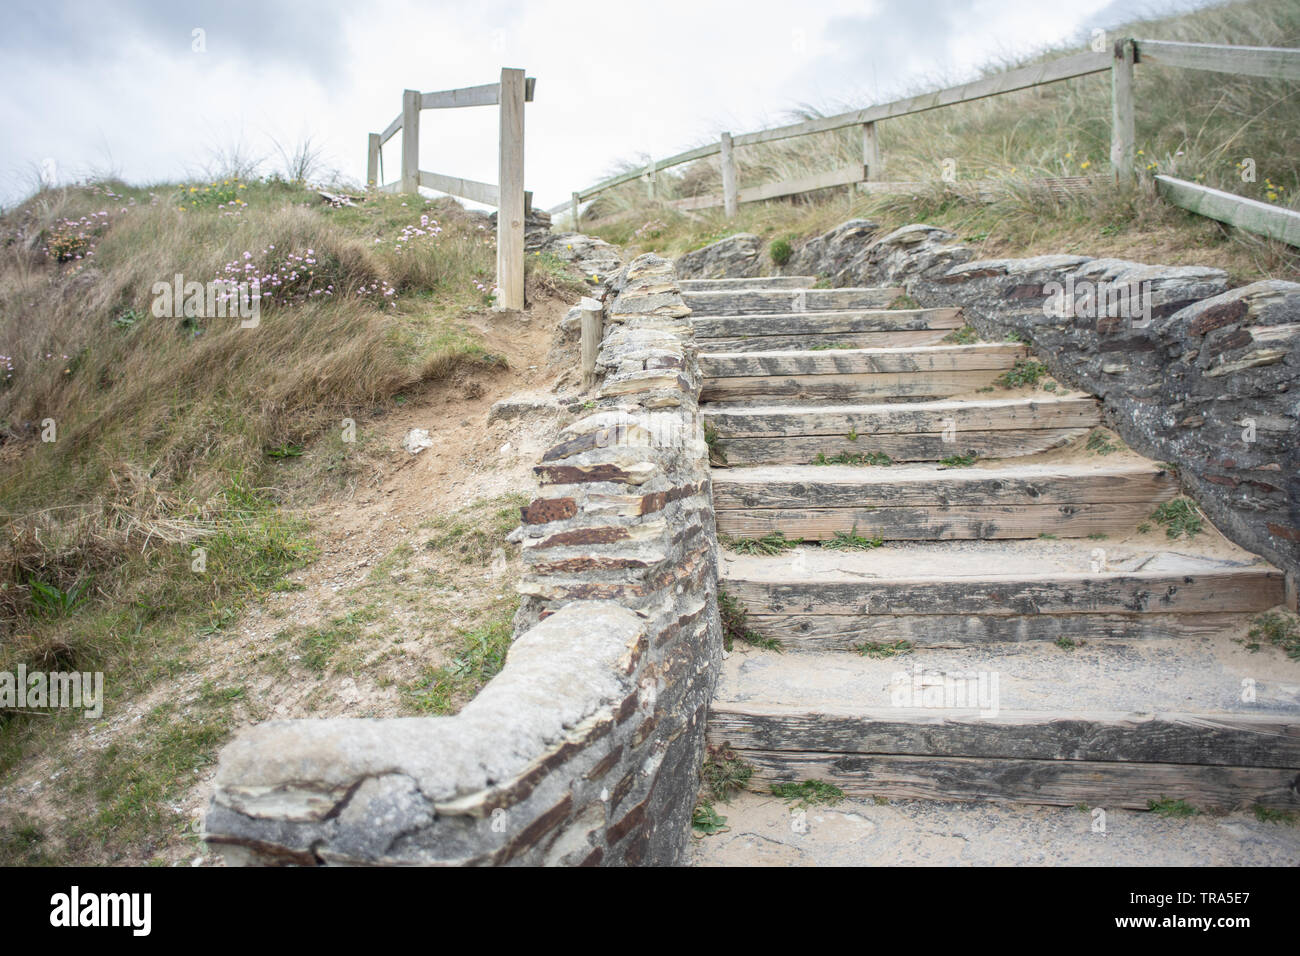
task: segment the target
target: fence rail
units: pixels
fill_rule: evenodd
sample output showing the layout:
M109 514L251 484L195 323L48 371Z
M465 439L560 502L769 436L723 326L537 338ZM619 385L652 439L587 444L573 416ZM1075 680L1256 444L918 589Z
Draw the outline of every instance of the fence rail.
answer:
M1133 180L1136 145L1134 67L1141 63L1293 81L1300 80L1300 49L1255 47L1140 40L1120 38L1108 50L1077 53L927 93L843 113L734 136L724 132L718 140L624 172L572 194L570 200L551 208L552 214L570 212L575 228L580 226L581 204L601 193L634 180L645 179L652 196L658 171L719 154L724 194L688 198L669 202L673 207L687 210L722 206L730 219L738 204L809 192L845 184L872 191L891 188L882 178L877 122L1075 78L1109 72L1111 76L1111 163L1115 182ZM741 147L853 127L862 127L863 164L781 182L741 188L736 174L734 150Z
M518 310L524 307L523 290L524 221L532 196L524 190L524 103L533 101L535 78L525 77L523 70L502 68L499 82L452 90L423 93L412 89L403 91L402 110L383 132L368 135L367 186L386 192L417 193L420 186L497 208L497 309ZM419 168L419 123L421 110L470 107L499 106L499 185L426 171ZM403 135L399 179L386 184L382 182L382 146L400 131Z

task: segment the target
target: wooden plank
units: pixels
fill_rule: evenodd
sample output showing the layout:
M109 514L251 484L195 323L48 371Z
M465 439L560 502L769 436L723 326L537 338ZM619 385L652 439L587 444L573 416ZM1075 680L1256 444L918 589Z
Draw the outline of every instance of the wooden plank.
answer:
M498 293L494 307L498 310L522 310L524 306L524 223L525 217L524 148L525 78L523 70L503 68L500 76L499 135L499 191L497 233L497 277Z
M968 345L943 345L912 349L874 349L723 353L702 354L699 358L701 371L706 378L716 379L749 376L798 376L991 369L1006 370L1028 354L1027 346L1016 343L981 343Z
M1219 636L1241 627L1240 615L1207 613L1185 614L1100 614L954 615L930 614L904 615L863 615L775 614L749 613L746 623L760 635L780 641L785 651L856 651L865 643L890 643L905 639L918 647L955 648L993 643L1054 642L1062 638L1093 644L1150 640L1190 640L1194 638Z
M370 133L368 137L367 166L367 177L366 184L367 188L373 188L380 185L379 176L379 161L381 145L380 134Z
M817 281L816 276L759 276L753 277L710 279L680 279L678 283L679 291L731 291L751 289L792 289L812 287Z
M900 398L919 399L948 397L990 385L998 374L994 368L982 370L795 376L734 377L705 380L699 400L716 402L760 399L768 401L820 401L837 402L876 401Z
M400 113L379 136L381 145L402 129L403 118L403 114Z
M901 287L856 288L682 292L684 301L693 311L710 316L747 313L794 314L822 311L876 310L885 309L905 293Z
M866 169L866 178L871 181L880 181L883 177L883 168L877 126L875 122L862 124L863 165Z
M499 194L497 186L463 178L453 177L421 170L419 176L421 185L434 190L491 206L498 206Z
M698 312L691 317L695 337L699 340L714 338L757 338L765 336L789 336L793 334L826 335L841 333L939 329L945 332L961 328L965 323L960 308L912 309L880 309L876 308L793 313L783 312L755 315L714 315ZM683 289L683 296L692 296L700 293ZM896 290L883 290L893 294Z
M966 430L959 433L955 440L947 441L944 434L891 433L871 434L866 441L871 451L887 455L896 462L934 462L956 455L974 454L982 458L1010 458L1036 454L1063 446L1087 433L1088 428L1042 428L982 431ZM717 444L731 466L810 464L819 454L831 459L840 455L861 454L865 440L850 440L843 435L833 436L813 435L809 436L735 438L720 439Z
M741 749L736 755L756 768L748 789L768 793L773 783L817 779L840 787L848 796L905 799L1011 802L1063 806L1089 805L1146 810L1149 802L1177 796L1202 809L1236 809L1257 805L1294 809L1298 806L1291 785L1295 769L1080 761L777 752Z
M852 347L858 348L900 347L939 345L950 332L941 328L913 330L881 331L811 335L768 336L713 338L697 338L696 345L701 353L778 351Z
M843 436L852 432L875 438L887 433L938 434L950 426L958 438L965 432L981 430L1082 427L1100 423L1100 402L1090 397L1053 399L999 399L900 406L893 405L825 407L811 409L770 407L703 410L708 421L722 438L814 436Z
M1283 600L1283 576L1279 571L1254 568L1236 568L1195 573L1135 572L989 576L985 578L942 578L844 581L836 580L760 581L729 577L724 581L728 593L758 613L848 614L973 614L1018 615L1037 614L1196 613L1259 612L1275 606Z
M590 390L596 382L596 363L603 331L603 311L599 300L584 296L580 303L580 325L581 363L583 390Z
M1135 47L1132 39L1122 39L1115 42L1111 67L1112 105L1112 135L1110 160L1117 182L1127 184L1133 182L1136 141L1135 134L1134 78Z
M718 700L709 708L708 733L711 742L745 750L949 756L1042 760L1121 761L1138 763L1300 768L1300 714L1076 713L1004 711L995 716L981 716L973 710L876 707L851 712L806 711L769 703Z
M1170 202L1180 207L1215 220L1296 246L1300 246L1300 212L1258 201L1164 175L1156 175L1158 191Z
M1110 53L1085 52L1055 59L986 77L975 81L862 109L734 137L735 146L743 146L838 129L928 110L1110 70L1111 60Z
M867 168L862 165L853 165L794 179L762 185L739 190L738 201L744 203L759 201L790 195L796 195L817 190L862 182L867 179Z
M1137 47L1140 62L1163 66L1185 68L1290 81L1300 81L1300 48L1261 47L1144 40L1138 40Z
M500 83L491 83L476 86L445 91L422 93L420 104L422 109L438 109L498 105L500 101Z
M402 128L403 134L400 174L401 192L413 194L418 193L419 179L419 92L412 90L405 90L403 94Z
M725 217L729 219L734 218L737 212L738 190L738 183L732 144L732 138L730 132L723 132L720 139L721 175L723 191L723 204Z

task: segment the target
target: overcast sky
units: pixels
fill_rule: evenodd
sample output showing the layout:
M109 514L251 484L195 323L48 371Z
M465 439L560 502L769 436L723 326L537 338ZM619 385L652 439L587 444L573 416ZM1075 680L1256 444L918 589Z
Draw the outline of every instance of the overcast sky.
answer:
M800 104L852 108L914 90L930 81L961 82L992 57L1028 52L1151 12L1206 4L1147 0L760 0L662 0L652 3L515 0L273 3L268 0L188 2L181 0L5 0L0 28L0 67L5 91L0 110L0 204L10 204L32 190L34 168L53 169L61 181L112 171L137 184L199 176L217 149L236 145L278 163L273 138L290 148L308 134L324 147L330 167L359 182L365 175L366 133L381 131L399 112L403 88L432 91L493 82L502 66L525 68L538 84L526 118L526 181L544 208L611 173L620 161L665 156L729 129L736 134L781 121ZM495 183L496 110L485 107L422 113L420 166L428 170ZM386 179L397 177L401 134L385 147Z

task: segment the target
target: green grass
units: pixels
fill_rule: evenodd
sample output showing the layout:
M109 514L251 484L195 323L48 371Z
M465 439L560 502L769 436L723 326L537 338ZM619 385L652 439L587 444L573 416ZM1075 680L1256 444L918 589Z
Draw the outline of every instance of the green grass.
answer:
M1159 800L1149 800L1147 809L1161 817L1171 819L1182 819L1197 815L1200 811L1182 799L1171 799L1163 797Z
M1300 660L1300 627L1293 613L1266 612L1254 619L1244 644L1247 649L1256 652L1265 644L1280 648L1291 660Z
M1078 648L1083 642L1077 641L1063 634L1054 642L1057 647L1067 651L1072 651Z
M710 747L707 752L701 770L701 779L704 790L710 801L728 801L736 794L746 789L755 769L727 747Z
M772 241L769 247L769 255L774 264L778 266L784 266L793 257L793 249L788 239L784 238L779 238Z
M962 345L973 344L979 341L979 335L976 329L969 325L965 326L948 333L941 341L945 343Z
M856 650L861 656L873 658L882 659L908 654L915 650L915 645L910 641L901 639L891 642L884 643L876 642L867 642L857 646Z
M962 468L974 466L978 457L978 453L973 452L965 454L958 454L946 457L939 460L940 465L952 468Z
M1260 822L1291 826L1300 825L1300 815L1296 811L1277 809L1256 805L1253 811L1256 818Z
M748 611L734 598L719 586L718 593L718 605L723 631L724 648L729 652L733 650L736 640L761 649L781 651L783 646L777 639L762 636L748 626Z
M738 538L722 535L719 540L723 547L738 554L770 556L780 554L800 547L803 543L803 539L787 539L782 532L776 531L756 538Z
M856 526L850 531L836 531L833 537L821 542L821 546L830 550L851 551L858 551L871 550L883 546L884 542L883 537L879 536L869 538L857 534Z
M1172 540L1184 537L1191 539L1203 530L1202 517L1195 503L1190 498L1180 497L1160 504L1151 515L1151 519L1165 528L1167 537Z
M1121 446L1115 442L1111 441L1111 437L1105 430L1095 429L1090 433L1085 445L1087 450L1103 457L1121 449Z
M708 451L710 464L724 466L728 464L727 457L720 444L721 439L714 425L706 418L703 423L703 433Z
M800 782L781 783L772 785L771 791L775 796L799 807L808 807L820 805L832 805L844 799L845 794L841 789L831 784L816 780L809 780Z
M380 614L376 608L363 608L331 618L326 624L308 629L296 642L296 648L302 665L322 677L329 671L337 653L343 646L355 642L363 636L366 625L374 621Z
M459 647L452 661L447 665L428 669L421 678L406 688L415 710L423 714L442 715L453 714L484 685L503 668L513 632L512 622L517 602L511 602L503 614L458 632Z
M422 544L425 549L445 555L464 565L488 566L496 552L505 546L505 538L520 522L520 507L528 503L529 497L519 492L498 498L480 499L452 515L440 516L421 526L436 532Z
M820 343L807 346L807 350L811 351L830 350L850 350L858 347L851 343L832 342L834 343Z
M1006 371L995 379L995 384L1004 388L1009 389L1036 385L1048 372L1047 366L1037 360L1029 359L1017 359L1010 370Z
M701 801L694 809L692 815L692 829L698 836L711 836L728 830L726 823L727 818L719 815L711 802Z

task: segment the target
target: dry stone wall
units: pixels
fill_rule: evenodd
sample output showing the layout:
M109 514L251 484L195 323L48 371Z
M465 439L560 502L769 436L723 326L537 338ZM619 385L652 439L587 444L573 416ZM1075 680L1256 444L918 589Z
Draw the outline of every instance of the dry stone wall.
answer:
M245 731L223 751L204 837L233 863L637 865L678 863L689 838L707 715L722 650L716 598L716 546L707 461L698 406L700 380L689 318L669 261L644 255L623 268L609 284L605 332L598 359L604 377L582 409L588 413L567 427L536 468L543 490L525 509L513 539L522 545L527 569L513 643L503 670L456 716L381 720L343 719L269 722Z

